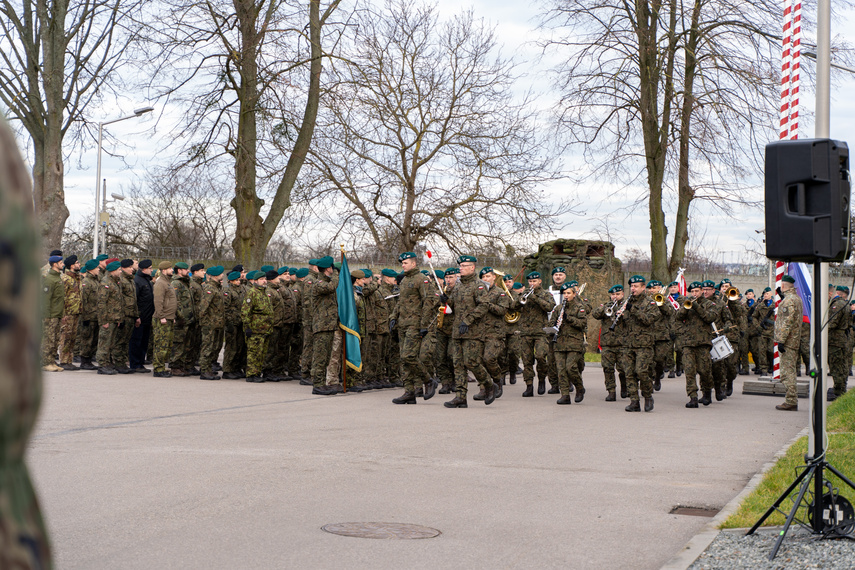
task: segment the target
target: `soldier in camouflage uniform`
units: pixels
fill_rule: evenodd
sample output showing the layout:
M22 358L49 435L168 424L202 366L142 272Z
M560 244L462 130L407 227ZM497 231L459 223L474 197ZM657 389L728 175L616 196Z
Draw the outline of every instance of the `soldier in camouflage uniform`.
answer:
M556 332L551 335L550 341L554 346L554 352L559 375L559 387L561 396L556 403L560 405L571 405L570 384L575 385L575 403L582 402L586 391L583 384L579 360L584 359L586 339L587 319L589 312L589 306L577 298L577 287L568 282L560 287L562 295L562 303L552 313L549 324Z
M274 285L282 300L283 306L283 323L278 342L278 356L275 362L274 373L284 380L291 380L288 370L292 340L297 322L301 316L298 312L298 305L289 283L287 269L279 268L280 275L278 280Z
M607 305L602 304L594 310L592 316L601 322L600 331L601 361L604 374L604 381L607 394L605 401L616 401L616 392L615 369L618 373L620 382L621 398L627 398L628 394L626 382L626 375L624 371L621 355L621 339L625 337L624 322L614 317L624 301L624 290L622 285L616 284L609 289L611 303ZM605 314L609 308L612 316Z
M644 408L645 412L652 411L654 406L652 382L649 373L652 360L654 339L651 326L655 322L658 312L655 301L649 298L645 291L645 279L635 274L629 281L631 293L629 300L619 318L625 321L626 335L624 339L622 356L627 377L627 386L631 402L625 409L629 412L641 411L639 400L639 385L645 401Z
M392 387L403 387L401 380L402 374L400 357L399 336L398 330L391 326L391 319L395 312L400 292L397 280L398 273L392 269L384 268L381 273L380 291L386 301L390 319L389 335L385 339L385 343L383 347L383 361L384 365L383 378L386 385Z
M786 411L798 411L798 405L795 370L799 356L800 332L800 325L803 315L803 306L801 300L794 287L795 280L791 275L786 275L782 278L781 289L784 298L778 306L774 329L774 340L778 345L778 351L780 355L780 365L779 369L781 381L786 388L785 403L777 406L776 409Z
M312 288L319 277L318 269L316 265L318 259L310 259L308 271L304 277L298 277L302 285L302 317L303 339L301 362L301 378L300 383L303 385L312 385L313 346L314 338L313 327Z
M99 262L95 260L88 260L83 268L84 277L80 285L81 299L81 309L78 332L78 338L80 342L81 370L97 370L97 366L93 364L97 348L99 331L98 316L98 296L100 285L100 275Z
M847 385L849 364L852 358L849 349L849 338L850 318L849 307L846 299L842 296L845 292L844 286L838 286L835 290L834 296L827 312L828 334L828 353L829 375L833 377L833 386L829 387L827 393L827 400L832 401L846 393ZM798 367L798 360L795 365Z
M125 259L120 262L121 269L119 282L121 289L124 309L122 323L118 333L114 351L111 358L117 371L122 374L129 374L133 372L128 365L129 357L129 343L134 327L140 325L139 312L136 296L136 291L133 281L133 260Z
M289 355L286 368L286 375L292 379L302 379L300 361L301 363L303 341L302 306L303 301L302 284L297 279L298 268L293 267L288 270L289 280L286 287L288 287L294 300L296 310L295 317L290 336Z
M159 274L153 286L153 298L154 312L152 318L152 331L153 345L152 349L153 371L153 377L171 377L172 373L166 370L166 365L169 360L173 344L174 325L177 314L177 300L176 291L170 282L173 272L173 268L169 261L164 261L159 264Z
M78 323L81 310L81 294L80 290L81 278L80 270L81 266L76 256L72 255L64 260L65 272L61 276L65 291L65 308L61 323L60 346L60 368L71 371L81 369L73 364L74 350L78 329Z
M520 360L518 342L519 336L516 322L509 322L505 321L505 351L502 355L500 361L500 366L509 376L508 382L512 385L516 383L517 372ZM518 292L515 291L515 285L519 285L520 291L522 288L521 284L516 284L513 279L513 275L505 274L503 280L506 288L509 292L510 302L510 306L514 307L518 298ZM514 313L510 309L508 313Z
M99 287L98 302L98 319L100 327L97 353L96 357L99 365L98 374L112 375L117 374L116 366L124 364L124 362L114 362L113 358L117 353L116 348L119 333L124 326L124 302L121 289L121 266L119 261L113 261L106 266L106 274Z
M749 334L750 324L748 317L752 307L756 302L753 289L747 289L742 295L740 302L742 303L745 314L745 327L743 330L743 334L740 339L739 352L739 375L746 375L750 374L749 354L751 347Z
M490 267L485 267L479 272L480 279L488 285L486 300L488 310L483 319L483 341L484 345L483 354L484 367L490 375L495 385L495 398L500 398L503 392L504 374L505 369L500 364L500 360L505 351L506 323L504 318L514 301L497 282L504 284L500 276ZM481 400L485 398L486 392L477 394L474 399Z
M541 288L542 279L539 272L530 272L527 277L529 289L518 298L512 310L519 310L522 314L517 324L520 331L520 349L524 367L523 374L527 389L523 392L522 397L532 397L535 374L534 365L537 361L538 394L542 395L546 392L545 383L545 377L548 372L548 342L543 329L547 324L548 320L547 315L555 306L554 298L551 294Z
M464 370L470 370L484 392L484 401L487 406L495 400L496 388L493 380L483 364L483 332L485 324L485 318L490 309L490 297L487 284L475 278L475 264L477 260L474 256L462 255L457 258L461 275L450 296L442 295L441 301L450 305L454 314L453 339L456 345L454 356L463 363L462 374L457 378L456 395L454 399L444 403L445 408L467 408L468 376Z
M387 387L386 382L383 377L385 367L383 361L383 348L389 333L389 309L379 282L373 279L373 273L367 269L361 269L365 277L359 280L365 307L365 324L363 340L365 344L363 351L363 362L367 388L382 388Z
M453 327L454 319L453 314L443 314L437 318L436 347L434 355L434 368L441 385L438 394L448 394L455 390L455 378L453 354ZM444 274L444 294L450 297L458 278L459 272L458 268L448 268Z
M775 309L771 288L767 287L764 291L761 300L757 303L753 313L752 321L749 325L749 334L753 342L751 350L755 363L755 374L772 373L772 367L769 360L769 354L772 349L772 339L774 332L774 313Z
M267 337L273 328L274 314L272 301L266 287L266 273L261 271L252 271L247 276L249 283L242 305L241 318L247 346L247 375L246 382L255 383L262 383L266 380L262 377L267 345Z
M190 287L189 265L184 262L177 262L174 267L174 271L171 284L175 292L177 305L173 334L172 355L170 361L171 375L176 376L190 376L193 368L189 355L189 348L191 328L196 322L196 314Z
M4 538L0 553L0 567L23 570L49 570L53 567L48 536L24 456L38 412L42 396L42 380L39 368L41 356L39 352L40 329L39 322L40 283L38 243L30 174L25 167L11 131L0 116L0 243L0 360L3 364L0 368L0 412L3 448L0 454L0 527Z
M716 314L713 320L714 327L720 334L724 334L732 325L733 319L726 301L716 287L715 283L709 279L701 283L702 293L705 298L713 302L707 309L707 312ZM719 360L712 363L712 368L715 396L716 401L721 401L726 399L726 380L727 372L725 360Z
M188 357L189 363L186 370L192 375L197 375L201 372L195 367L200 363L201 345L201 326L198 319L198 308L203 292L202 288L205 277L205 265L198 263L191 266L189 285L195 313L197 314L197 319L189 326L188 345Z
M740 351L741 342L745 337L747 326L747 311L744 305L738 297L732 300L728 299L726 295L727 291L732 287L732 283L727 279L723 279L719 286L720 291L732 318L732 326L727 329L726 335L735 353L725 359L726 380L725 395L729 397L733 395L733 382L739 373Z
M675 322L677 328L681 333L679 338L682 349L686 378L686 391L690 399L685 408L699 408L698 387L696 376L700 376L700 388L703 394L702 404L707 405L711 404L711 393L714 385L710 353L713 334L711 323L715 321L716 311L711 309L712 301L705 298L701 293L701 283L693 282L687 286L687 296L678 298L679 307ZM691 302L690 308L686 308L687 302Z
M423 396L426 401L435 394L438 383L435 378L429 378L428 369L432 364L423 360L422 343L429 333L431 326L438 315L439 295L435 287L431 287L429 279L418 270L415 253L406 251L398 256L405 274L399 286L400 295L390 323L391 328L397 327L399 332L401 360L403 364L403 372L404 394L392 400L396 404L416 404L416 391L423 388Z
M283 300L279 291L279 273L274 269L268 269L265 274L266 280L266 292L271 301L274 316L273 321L273 327L266 338L265 361L263 369L264 379L269 382L278 382L282 380L279 368L281 364L280 340L284 332L285 309Z
M57 352L59 346L61 321L64 313L65 299L64 286L61 279L63 261L61 256L50 256L49 261L50 267L43 280L43 305L44 309L43 326L43 371L64 371L56 363Z
M670 337L671 319L673 311L669 301L663 298L663 302L657 304L657 313L654 325L654 356L652 366L649 374L653 381L654 391L659 391L661 387L661 381L668 367L667 362L670 358L672 345ZM651 299L662 292L663 286L659 280L651 280L647 285L647 294Z
M199 305L199 319L202 341L200 360L200 379L207 380L219 380L220 376L214 372L213 366L217 359L222 348L225 322L225 295L222 286L224 266L213 266L206 270L207 277L203 286L203 293Z
M550 387L547 393L552 394L560 394L559 384L560 382L560 377L554 353L554 342L548 342L548 355L547 359L548 367L548 376ZM551 276L553 284L549 288L549 293L556 299L556 292L560 293L560 289L566 283L566 272L564 266L558 266L551 269ZM547 321L553 317L553 313L550 311ZM560 295L558 295L557 303L560 304ZM571 391L575 388L571 385Z
M338 312L336 293L339 277L338 273L333 269L333 259L329 255L316 260L316 266L319 270L318 279L312 286L311 293L313 338L312 349L312 379L313 387L312 394L319 395L335 395L338 391L335 387L326 385L327 368L330 361L335 331L339 329Z
M228 287L224 292L225 330L224 328L225 344L223 363L223 379L238 379L244 377L243 371L246 364L246 343L241 318L241 311L246 289L242 282L240 271L233 271L228 274Z

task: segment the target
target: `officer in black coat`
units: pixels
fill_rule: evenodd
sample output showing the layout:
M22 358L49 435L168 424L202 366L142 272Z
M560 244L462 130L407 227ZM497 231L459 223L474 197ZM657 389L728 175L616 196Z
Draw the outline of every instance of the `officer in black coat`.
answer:
M138 269L134 278L134 285L136 292L136 296L141 324L133 330L129 345L129 364L132 372L147 373L151 371L143 366L145 360L152 328L152 319L154 311L152 272L152 262L147 258L138 263Z

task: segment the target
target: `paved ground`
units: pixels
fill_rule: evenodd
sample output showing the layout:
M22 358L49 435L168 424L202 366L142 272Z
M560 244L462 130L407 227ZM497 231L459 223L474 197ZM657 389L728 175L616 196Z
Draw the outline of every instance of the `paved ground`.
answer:
M741 490L755 472L808 423L807 410L791 414L774 410L777 398L740 395L698 410L686 410L684 379L666 380L653 413L625 413L625 402L605 403L601 368L589 367L583 375L589 390L582 405L557 406L553 395L521 399L522 383L506 387L505 395L489 407L471 401L468 410L446 410L443 395L414 406L394 406L390 401L398 389L317 398L295 382L256 385L238 381L208 382L190 378L156 379L149 376L101 376L86 372L46 373L44 404L28 459L51 532L58 569L249 568L659 568L710 520L706 518L668 514L677 505L722 507ZM420 540L383 540L342 537L320 531L324 524L359 521L413 523L441 530L440 537Z

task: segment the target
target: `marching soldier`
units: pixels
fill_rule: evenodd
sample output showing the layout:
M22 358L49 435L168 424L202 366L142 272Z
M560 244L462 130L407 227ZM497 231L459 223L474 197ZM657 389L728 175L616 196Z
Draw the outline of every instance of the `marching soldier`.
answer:
M167 378L172 376L171 372L166 369L166 365L169 360L173 344L173 328L176 317L177 305L176 291L172 286L170 282L174 269L169 261L162 261L158 266L159 274L153 286L153 298L154 312L152 317L153 351L152 357L153 365L153 376Z
M670 336L672 349L674 354L673 362L669 356L669 371L668 378L673 378L681 376L683 372L682 357L682 351L679 345L679 327L677 327L675 318L676 311L672 313L671 322L672 328ZM676 280L669 284L669 297L676 303L680 296L679 289L679 284Z
M213 371L213 366L216 361L222 348L225 322L225 297L222 286L224 266L214 266L206 270L207 278L203 287L203 293L199 306L199 319L202 341L200 359L200 379L207 380L219 380L220 376Z
M560 391L559 387L560 381L558 369L554 352L554 342L548 342L548 355L547 359L548 367L548 375L550 387L547 393L552 394L558 394ZM551 274L553 284L549 288L549 293L553 295L553 300L556 297L552 291L560 292L562 287L566 281L566 272L564 266L557 266L552 269ZM571 383L570 391L575 388ZM552 318L552 313L549 313L548 318Z
M55 372L64 370L55 363L60 339L60 329L65 307L65 289L61 277L63 266L63 258L57 254L48 258L49 268L43 279L43 305L44 309L43 322L43 370Z
M714 331L719 331L719 334L723 334L732 325L732 317L728 308L725 300L716 288L716 284L710 280L706 280L701 283L702 295L712 302L707 308L708 313L715 314L711 327L714 324ZM727 372L725 359L712 362L712 368L716 401L721 401L726 399L726 382Z
M503 369L509 376L508 382L512 385L516 383L516 378L520 359L519 355L517 323L505 321L505 351L501 358L500 363ZM504 284L509 293L511 307L515 307L518 296L516 289L522 289L522 285L514 282L513 276L507 274L503 276Z
M657 317L656 303L645 294L645 279L638 274L629 279L631 295L619 318L625 321L626 336L623 343L623 354L624 366L627 376L627 386L631 402L625 409L629 412L641 411L639 400L639 387L645 400L644 409L646 413L652 411L654 406L652 382L649 373L653 357L653 334L651 328Z
M730 397L733 393L733 382L739 373L740 345L746 334L747 324L747 310L738 297L731 299L727 296L728 289L733 286L729 279L723 279L719 285L719 290L732 318L732 325L727 328L726 336L734 349L734 353L727 357L724 362L726 377L725 396Z
M545 379L548 369L548 343L543 329L547 323L547 316L555 306L554 299L551 294L541 288L542 279L539 272L533 271L527 275L529 289L518 298L514 308L522 313L518 324L520 332L520 349L524 367L524 380L527 385L522 397L532 397L535 374L535 361L537 364L538 394L542 395L546 392Z
M846 393L849 365L852 359L852 353L849 349L849 339L850 317L847 300L841 295L845 292L845 287L837 285L832 301L828 310L828 355L829 373L833 378L833 386L828 388L826 400L830 402ZM795 366L799 366L797 359Z
M800 333L800 325L803 315L803 306L801 300L794 287L795 279L788 274L782 277L781 290L784 298L779 305L774 327L774 339L777 343L780 356L780 373L781 381L786 387L785 403L776 406L776 409L784 411L798 411L798 404L795 371L796 365L799 355Z
M99 332L98 311L98 297L100 286L100 275L99 262L93 259L86 262L83 268L85 276L80 284L81 298L81 310L78 334L80 340L81 370L97 370L98 367L93 364L97 348Z
M73 364L74 348L78 330L78 323L81 310L81 294L80 290L81 278L80 270L81 266L76 255L70 255L64 261L65 272L61 276L65 291L65 299L64 314L61 321L60 348L60 367L67 371L81 369Z
M579 360L584 359L585 349L585 335L587 328L588 307L577 299L577 289L569 283L565 283L560 289L562 296L562 303L553 313L549 323L556 331L552 339L557 368L559 373L559 387L561 395L556 403L562 405L571 404L570 387L572 383L575 387L575 403L581 403L586 392L581 376Z
M611 287L608 292L612 303L607 306L602 304L593 311L593 318L601 321L600 330L601 361L604 374L605 387L607 391L606 401L611 402L616 401L615 369L619 376L621 398L626 399L628 395L625 373L621 356L621 338L625 337L624 322L615 317L624 302L624 290L622 285L616 284Z
M125 362L116 362L112 359L119 353L116 349L120 327L124 328L124 302L120 282L121 266L119 261L113 261L106 265L106 274L99 287L98 302L98 320L100 324L97 354L96 358L99 366L97 374L113 375L117 374L116 365L123 365Z
M171 376L191 376L193 367L190 358L190 336L192 332L191 327L196 324L196 315L190 286L189 265L184 262L177 262L174 267L174 271L171 284L175 292L177 306L173 334L172 356L170 360Z
M501 276L493 271L492 267L484 267L480 273L480 279L488 285L485 303L489 306L483 320L483 355L484 367L490 375L495 386L495 398L501 397L503 391L502 386L504 382L504 369L500 364L501 357L505 352L506 323L504 318L513 302L502 286L496 285ZM472 398L479 400L483 399L480 394Z
M224 294L225 328L224 326L225 346L223 364L223 379L239 379L245 376L244 371L246 360L246 342L241 317L242 304L245 296L246 288L243 284L241 270L234 270L227 275L229 285Z
M664 297L661 302L655 301L657 306L656 319L653 326L654 330L654 356L650 375L653 381L654 391L659 391L661 387L661 381L668 366L667 362L670 358L672 345L670 336L671 332L670 328L673 309L668 301ZM662 283L657 280L651 280L647 285L647 293L652 299L663 289Z
M253 383L264 383L266 379L262 377L266 354L267 336L273 328L274 312L271 299L266 288L266 276L265 272L257 270L246 275L249 282L242 306L241 315L242 324L247 346L247 357L246 382Z
M448 394L455 390L455 375L453 353L453 327L454 319L453 314L447 314L443 312L437 318L436 344L434 368L441 385L438 394ZM455 268L448 268L444 274L444 295L450 297L457 281L459 270Z
M696 376L700 376L700 388L704 397L699 401L706 406L711 403L711 394L714 384L710 354L713 333L711 324L715 319L715 312L707 310L711 302L701 294L701 282L692 282L687 289L687 296L678 299L679 306L676 319L682 332L680 339L683 355L683 362L686 375L686 391L690 399L685 408L698 408L698 385Z

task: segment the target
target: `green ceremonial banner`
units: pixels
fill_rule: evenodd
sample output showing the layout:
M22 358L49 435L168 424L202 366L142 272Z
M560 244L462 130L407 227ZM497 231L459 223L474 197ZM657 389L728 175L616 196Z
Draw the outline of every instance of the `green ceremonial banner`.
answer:
M361 339L354 292L347 260L342 249L342 261L336 293L338 303L339 325L344 332L346 365L358 372L362 370L360 343Z

